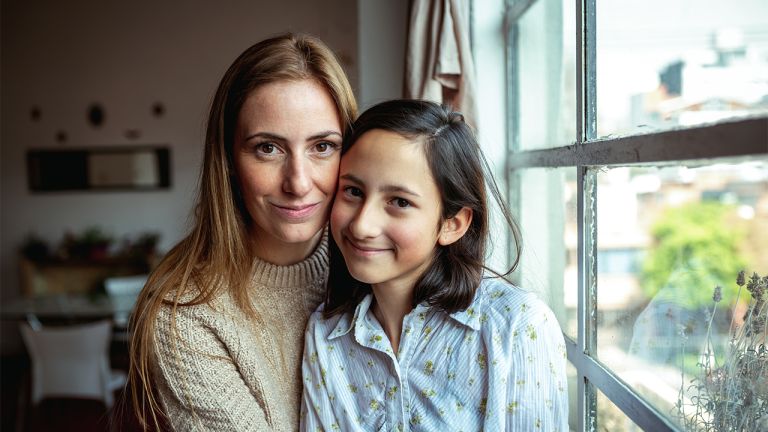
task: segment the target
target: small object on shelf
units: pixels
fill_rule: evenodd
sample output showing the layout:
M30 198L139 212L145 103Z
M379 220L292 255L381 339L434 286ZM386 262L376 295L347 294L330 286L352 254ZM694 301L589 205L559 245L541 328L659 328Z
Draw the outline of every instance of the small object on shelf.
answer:
M26 238L20 249L23 256L31 260L43 260L49 258L50 254L48 244L34 233L29 233Z
M46 296L51 294L72 293L104 295L104 280L110 277L144 275L149 273L155 265L158 257L155 249L160 237L158 233L148 231L140 233L133 239L126 238L119 248L114 247L114 238L96 226L92 226L77 234L68 231L52 252L47 243L35 235L30 234L20 248L20 262L22 294L28 297Z
M127 139L131 140L135 140L141 137L142 134L140 129L127 129L124 131L124 135Z

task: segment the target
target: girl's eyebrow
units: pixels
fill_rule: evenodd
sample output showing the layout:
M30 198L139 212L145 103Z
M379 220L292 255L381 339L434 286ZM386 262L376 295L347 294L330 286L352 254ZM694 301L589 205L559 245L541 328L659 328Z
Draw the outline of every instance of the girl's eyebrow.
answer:
M267 139L277 141L284 142L289 141L285 137L269 132L258 132L253 134L246 137L244 141L248 141L257 138ZM306 140L309 141L325 138L327 138L334 135L341 139L342 137L341 133L337 131L331 130L328 130L319 132L308 137Z
M383 185L379 187L379 191L387 193L402 193L410 195L416 197L420 197L422 196L404 186L395 184L393 185ZM361 179L357 177L352 174L342 174L340 178L351 182L359 186L365 186L365 183Z

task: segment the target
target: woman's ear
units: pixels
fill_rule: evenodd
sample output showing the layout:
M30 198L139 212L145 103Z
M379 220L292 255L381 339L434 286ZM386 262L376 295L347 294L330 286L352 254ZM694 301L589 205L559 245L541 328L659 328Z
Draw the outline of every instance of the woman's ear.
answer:
M441 229L438 238L438 243L442 246L447 246L459 240L467 231L472 221L473 214L472 210L466 207L462 207L454 216L443 221Z

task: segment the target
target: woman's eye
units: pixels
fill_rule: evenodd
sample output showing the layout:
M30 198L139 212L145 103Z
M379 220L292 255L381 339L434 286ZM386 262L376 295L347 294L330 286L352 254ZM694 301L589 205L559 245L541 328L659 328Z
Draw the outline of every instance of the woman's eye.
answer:
M256 149L259 153L266 154L272 154L276 153L277 149L277 148L274 144L270 143L262 143L258 145L257 145Z
M337 145L331 142L324 141L316 144L315 145L314 149L317 153L321 153L324 154L332 152L336 147L337 149Z

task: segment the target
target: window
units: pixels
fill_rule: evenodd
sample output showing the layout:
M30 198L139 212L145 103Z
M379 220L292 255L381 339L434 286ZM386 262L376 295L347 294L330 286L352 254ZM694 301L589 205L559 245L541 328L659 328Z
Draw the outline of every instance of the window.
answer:
M724 413L699 405L706 377L727 380L728 342L740 327L751 298L735 281L741 269L765 275L768 270L768 3L762 0L712 1L507 0L505 13L508 133L507 179L510 204L520 221L525 248L516 277L518 283L541 293L557 315L567 340L572 400L570 426L575 431L696 430L695 421L711 421ZM768 354L762 355L743 381L768 382ZM742 419L751 416L741 407L727 413ZM759 396L763 413L768 405L765 395Z

